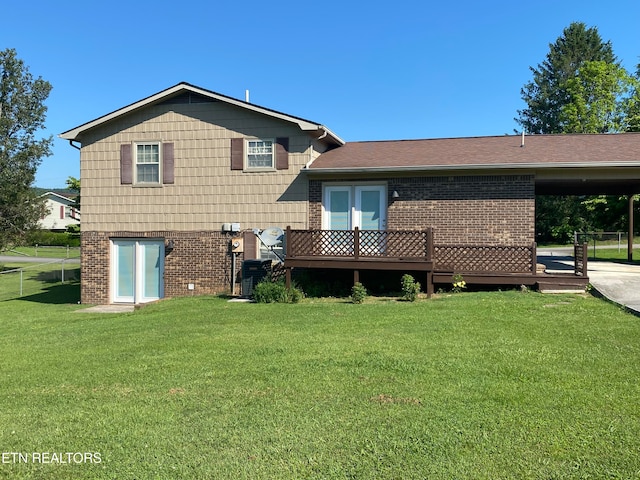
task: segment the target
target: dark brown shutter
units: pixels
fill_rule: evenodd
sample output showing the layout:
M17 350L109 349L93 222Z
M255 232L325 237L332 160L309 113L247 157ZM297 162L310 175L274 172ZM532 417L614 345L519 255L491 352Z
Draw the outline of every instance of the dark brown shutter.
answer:
M256 235L251 231L244 231L243 234L243 242L244 258L245 260L252 259L256 259L257 255L257 247L256 243L257 243Z
M289 138L286 137L276 138L276 169L281 170L289 168L288 156L289 144Z
M244 162L244 138L232 138L231 141L231 170L243 170Z
M174 184L174 143L163 143L162 146L163 176L163 184Z
M120 170L121 184L132 184L132 148L131 144L122 144L120 154Z

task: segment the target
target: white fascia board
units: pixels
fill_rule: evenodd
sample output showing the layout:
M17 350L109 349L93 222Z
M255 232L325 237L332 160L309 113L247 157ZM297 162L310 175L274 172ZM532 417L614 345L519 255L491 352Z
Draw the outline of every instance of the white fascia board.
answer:
M326 132L329 135L338 143L344 145L344 141L324 126L299 118L288 115L240 100L229 97L185 83L181 83L177 85L134 103L60 134L60 138L72 141L77 141L79 135L88 130L144 107L157 103L172 95L176 94L182 91L190 91L209 98L220 101L291 123L297 124L301 130L306 131Z
M640 161L638 162L609 162L575 163L568 162L560 163L531 163L509 164L478 164L456 165L411 166L397 167L365 167L351 168L347 167L343 168L303 168L302 171L312 174L355 174L378 173L404 173L437 171L435 172L458 171L495 170L536 170L559 169L581 169L631 167L640 168Z

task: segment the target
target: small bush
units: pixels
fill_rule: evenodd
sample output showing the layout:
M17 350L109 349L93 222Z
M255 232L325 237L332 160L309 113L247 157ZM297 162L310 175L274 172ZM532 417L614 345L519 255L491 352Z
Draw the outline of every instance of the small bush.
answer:
M452 288L452 292L454 293L458 293L462 292L462 290L466 288L466 282L461 274L457 274L453 276Z
M420 292L421 286L419 282L416 282L414 278L410 274L406 274L401 277L402 291L402 298L407 301L414 302L417 298Z
M355 304L359 304L363 303L368 294L366 288L360 282L356 282L353 286L351 292L351 301Z
M269 278L258 283L253 290L253 297L256 302L261 303L298 303L304 296L303 292L295 286L288 290L282 281L274 282Z

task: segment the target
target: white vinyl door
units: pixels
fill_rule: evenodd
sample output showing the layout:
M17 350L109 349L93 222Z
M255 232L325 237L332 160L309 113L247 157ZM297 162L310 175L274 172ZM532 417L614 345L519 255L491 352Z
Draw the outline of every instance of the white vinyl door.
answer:
M112 299L114 303L145 303L163 298L164 248L164 240L123 239L112 241L112 275L111 279Z
M360 253L367 255L379 255L384 249L383 241L384 235L378 231L386 230L386 187L382 185L366 185L355 185L325 186L323 201L323 229L333 231L328 233L328 242L323 250L325 254L335 253L344 254L352 253L353 239L338 231L358 229L363 231L360 235Z
M386 197L386 187L373 185L371 186L355 186L355 204L354 227L356 226L362 230L382 230L386 229L386 207L385 203Z
M350 230L356 227L362 230L386 230L386 187L382 185L357 185L355 186L326 186L324 192L323 213L323 229L332 230Z
M355 210L354 215L355 219L354 226L356 226L362 231L360 234L360 253L363 255L379 255L385 251L384 238L384 234L378 231L386 229L386 189L382 186L355 186Z

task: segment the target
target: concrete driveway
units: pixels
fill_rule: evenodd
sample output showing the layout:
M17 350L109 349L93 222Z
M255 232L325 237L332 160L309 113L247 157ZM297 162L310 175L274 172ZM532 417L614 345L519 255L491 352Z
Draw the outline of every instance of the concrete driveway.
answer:
M640 265L629 265L625 264L601 261L590 261L588 265L588 273L590 282L595 289L604 296L618 304L625 306L636 314L640 316Z
M596 260L589 260L588 265L588 271L589 281L595 290L610 300L626 307L634 313L640 316L640 265L636 265ZM553 249L539 248L538 253L538 262L545 264L548 272L565 272L573 270L573 248L557 248Z

